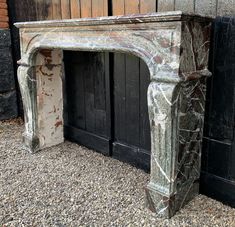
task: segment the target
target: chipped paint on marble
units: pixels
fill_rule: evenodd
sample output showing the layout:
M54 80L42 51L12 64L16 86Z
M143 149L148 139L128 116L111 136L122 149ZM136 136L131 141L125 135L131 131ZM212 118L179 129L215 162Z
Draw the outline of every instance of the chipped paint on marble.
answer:
M23 98L25 115L25 143L32 152L63 142L63 91L62 87L63 67L63 59L62 50L99 51L110 51L130 53L142 58L149 68L151 82L148 89L148 104L151 134L151 166L150 181L146 189L148 203L150 208L161 216L170 217L198 193L198 183L200 168L200 158L205 98L205 80L210 74L207 68L210 37L210 31L211 19L179 12L168 12L166 13L155 13L143 15L136 15L55 21L17 23L16 26L20 28L22 58L19 63L18 77Z
M40 148L48 147L64 142L63 129L63 103L62 80L62 50L50 50L42 49L36 57L37 66L35 66L36 70L37 84L37 88L38 124L38 128L40 128L38 135L40 143ZM44 63L43 66L39 64Z

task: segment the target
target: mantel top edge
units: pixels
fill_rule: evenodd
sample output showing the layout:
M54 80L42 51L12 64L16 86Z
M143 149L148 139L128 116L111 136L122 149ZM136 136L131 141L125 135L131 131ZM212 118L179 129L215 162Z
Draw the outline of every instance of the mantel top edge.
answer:
M210 17L196 14L188 13L184 13L181 11L170 11L168 12L163 12L143 14L134 14L114 16L110 16L90 18L69 19L59 20L49 20L39 21L23 22L13 23L18 28L37 28L46 26L47 27L55 27L78 26L101 25L127 24L140 23L159 22L178 21L189 20L202 21L200 22L207 21L212 21L214 17Z

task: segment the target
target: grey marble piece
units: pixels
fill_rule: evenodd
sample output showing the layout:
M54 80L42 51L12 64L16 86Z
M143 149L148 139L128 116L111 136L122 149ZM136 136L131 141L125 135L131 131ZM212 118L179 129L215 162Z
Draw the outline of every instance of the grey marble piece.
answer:
M128 53L138 56L144 60L149 69L151 82L148 89L148 105L151 133L151 165L150 182L146 188L147 198L150 209L164 217L170 217L186 203L198 193L198 184L200 168L201 147L204 112L205 95L206 87L205 82L210 73L207 68L210 39L211 18L207 18L196 15L182 13L178 12L157 13L142 15L134 15L88 19L19 23L15 25L20 28L21 46L21 58L19 62L18 77L24 105L25 117L25 125L24 142L28 150L32 152L64 142L63 129L63 98L62 79L64 74L63 67L63 50L92 51L111 51Z

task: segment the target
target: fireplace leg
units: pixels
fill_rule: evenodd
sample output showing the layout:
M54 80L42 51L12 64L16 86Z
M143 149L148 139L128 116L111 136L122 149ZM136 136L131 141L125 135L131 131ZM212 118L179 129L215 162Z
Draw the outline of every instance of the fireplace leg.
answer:
M146 188L147 200L149 208L161 216L169 218L175 214L181 207L195 196L198 192L199 185L201 148L202 135L204 115L205 91L205 78L185 82L181 82L177 84L171 83L161 83L153 81L150 85L148 91L148 102L150 122L151 132L151 172L150 181Z
M37 132L38 131L37 126L37 111L36 84L36 79L34 71L34 68L29 66L22 66L24 65L18 67L18 79L19 85L21 92L23 104L24 112L25 127L25 131L23 134L23 140L26 148L30 151L36 151L38 150L40 145L39 140L39 138Z
M49 147L64 142L63 127L63 100L62 77L63 66L62 61L63 56L61 50L46 50L42 49L36 53L32 64L34 66L29 66L21 65L18 70L18 79L22 96L25 120L25 131L23 135L25 147L31 152L35 152L43 148Z

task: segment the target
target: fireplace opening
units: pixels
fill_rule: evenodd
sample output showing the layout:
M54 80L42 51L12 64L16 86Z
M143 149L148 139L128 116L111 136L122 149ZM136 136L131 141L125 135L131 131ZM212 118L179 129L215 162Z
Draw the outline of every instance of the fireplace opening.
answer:
M150 75L149 70L144 61L137 57L129 54L105 52L64 51L64 66L65 70L64 83L64 134L66 139L85 146L101 153L131 164L148 172L150 171L150 153L151 148L149 119L147 103L147 91L150 80Z

